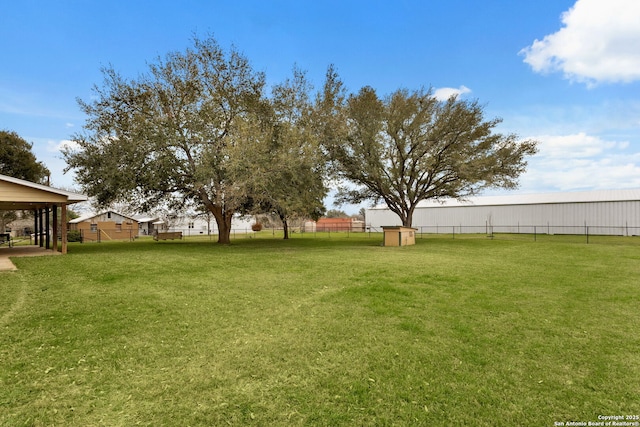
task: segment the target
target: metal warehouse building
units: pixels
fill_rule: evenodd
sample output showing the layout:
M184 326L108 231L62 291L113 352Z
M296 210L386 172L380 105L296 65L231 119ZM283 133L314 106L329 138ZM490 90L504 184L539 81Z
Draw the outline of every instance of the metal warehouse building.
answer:
M455 200L448 200L444 202L424 201L419 203L413 215L413 225L420 233L529 233L552 234L579 234L640 235L640 188L626 190L608 190L581 192L475 197L463 202ZM382 226L401 225L400 218L385 206L366 209L366 223L375 230Z

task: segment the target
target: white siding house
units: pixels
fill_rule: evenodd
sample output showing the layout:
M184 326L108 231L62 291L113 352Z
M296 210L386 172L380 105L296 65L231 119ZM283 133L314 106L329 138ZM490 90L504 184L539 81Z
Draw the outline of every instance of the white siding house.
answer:
M198 216L195 217L185 216L167 227L167 231L172 232L182 232L183 236L189 236L213 234L219 234L217 224L214 217L210 216L208 221L206 217ZM235 216L232 218L231 233L234 234L247 233L252 231L251 227L256 221L250 216Z
M640 189L558 193L473 197L466 201L448 200L442 203L431 201L420 202L414 213L412 226L425 233L439 233L448 232L454 228L456 233L482 233L486 232L529 233L566 234L583 234L587 228L590 234L632 235L640 235ZM381 226L400 225L400 218L385 206L372 208L366 211L366 221L368 226L378 230Z

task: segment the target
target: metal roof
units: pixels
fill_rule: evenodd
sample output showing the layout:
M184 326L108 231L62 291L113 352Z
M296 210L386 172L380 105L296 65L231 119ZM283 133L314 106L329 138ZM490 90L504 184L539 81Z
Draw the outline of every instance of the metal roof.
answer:
M447 199L439 201L429 200L424 200L418 203L417 208L461 207L464 206L483 206L516 205L553 204L582 203L605 202L634 201L640 201L640 189L619 189L617 190L598 190L592 191L570 192L543 193L537 194L523 194L471 197L466 200L462 201L455 199ZM372 209L387 209L387 206L377 206Z
M135 215L131 218L135 219L138 223L155 223L161 220L157 217L142 216L136 215Z
M112 213L128 219L135 220L133 221L140 222L134 218L128 215L125 215L115 211L111 210L103 211L103 212L86 214L76 218L69 221L68 222L72 224L88 221L94 218L108 213Z
M69 204L87 201L88 197L85 195L63 190L48 186L0 174L0 181L18 185L26 188L38 190L47 193L57 196L61 196L66 198L66 203ZM29 209L43 207L51 204L44 200L40 200L36 199L32 200L19 202L12 200L5 200L3 198L0 202L0 209L8 210Z

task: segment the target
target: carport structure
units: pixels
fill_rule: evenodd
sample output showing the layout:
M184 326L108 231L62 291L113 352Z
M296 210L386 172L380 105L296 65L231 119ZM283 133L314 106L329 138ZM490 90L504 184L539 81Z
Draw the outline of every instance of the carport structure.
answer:
M61 243L60 250L63 254L67 253L67 206L76 203L88 200L87 196L3 175L0 175L0 210L19 210L32 211L34 215L34 244L47 249L51 249L55 252L59 251L58 244L59 239ZM60 211L60 222L58 218L58 207ZM59 221L62 227L57 226Z

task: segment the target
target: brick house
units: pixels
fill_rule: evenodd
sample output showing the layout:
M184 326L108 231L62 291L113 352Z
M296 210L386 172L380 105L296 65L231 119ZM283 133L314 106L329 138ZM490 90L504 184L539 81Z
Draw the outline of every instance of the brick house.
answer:
M112 211L108 211L96 214L85 215L69 221L69 231L80 231L83 241L125 240L131 240L137 238L139 234L139 228L138 221L131 217Z

